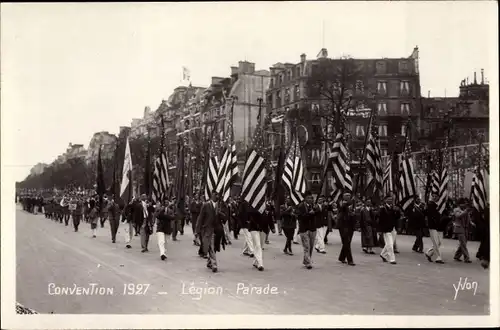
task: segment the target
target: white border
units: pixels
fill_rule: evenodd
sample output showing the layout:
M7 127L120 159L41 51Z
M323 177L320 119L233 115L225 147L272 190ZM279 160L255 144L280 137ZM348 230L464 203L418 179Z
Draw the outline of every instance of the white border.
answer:
M15 212L14 199L15 183L4 163L9 163L5 158L14 152L17 147L7 134L8 124L3 120L8 109L2 109L1 152L1 258L2 262L1 273L1 294L2 328L32 329L123 328L257 328L333 327L415 327L430 326L437 327L498 326L500 322L498 310L500 310L499 299L499 223L498 219L499 209L499 185L490 184L490 200L492 217L491 222L491 251L492 259L490 271L490 307L491 315L487 316L342 316L279 315L277 316L239 315L202 316L190 315L48 315L15 315L15 282L16 274L15 245ZM490 49L490 71L488 72L490 84L490 146L491 170L490 179L492 183L499 183L498 170L498 140L499 101L498 94L498 21L493 21L489 32L492 39L484 41L492 45ZM1 100L5 99L4 81L2 78ZM88 4L97 6L102 4ZM2 35L6 32L2 29Z

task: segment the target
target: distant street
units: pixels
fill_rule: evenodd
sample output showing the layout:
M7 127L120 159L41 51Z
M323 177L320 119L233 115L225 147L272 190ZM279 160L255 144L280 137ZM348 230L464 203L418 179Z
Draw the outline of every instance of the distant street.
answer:
M82 223L79 232L39 215L28 214L18 207L16 215L17 277L17 302L40 313L154 314L368 314L391 315L483 315L489 312L489 271L483 269L474 257L472 265L453 261L453 252L458 242L445 239L443 251L445 265L429 263L424 256L410 251L414 237L398 236L397 241L400 252L397 256L397 265L383 264L378 255L365 255L361 249L359 232L354 235L353 248L355 267L340 264L337 260L340 249L339 232L330 233L326 256L314 252L315 269L307 270L302 267L302 245L293 245L294 257L282 254L285 240L284 236L270 235L271 244L265 246L264 255L265 272L260 272L253 268L251 259L240 255L243 244L242 236L218 255L219 273L214 274L205 267L206 261L197 256L197 247L193 247L191 230L188 226L178 242L169 241L168 261L161 261L155 235L150 238L149 253L140 253L140 237L134 237L131 249L125 249L121 223L116 244L111 243L108 222L103 229L99 225L97 238L91 238L90 224ZM477 290L454 291L461 277L463 281L477 282ZM251 293L241 288L269 286L275 294ZM108 291L109 295L82 295L82 290ZM206 295L188 294L192 286L205 289ZM54 295L63 287L74 289L73 295ZM478 248L478 242L469 242L469 250L473 258ZM136 291L137 295L123 295L124 287L130 283L129 291ZM426 249L432 243L425 237L424 242Z

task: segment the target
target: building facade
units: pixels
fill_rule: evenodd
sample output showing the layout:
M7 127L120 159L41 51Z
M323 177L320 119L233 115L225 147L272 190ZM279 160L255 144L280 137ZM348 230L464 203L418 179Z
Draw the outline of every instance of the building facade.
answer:
M98 132L94 134L90 141L85 160L87 164L92 163L97 161L100 146L102 148L101 157L104 159L111 159L115 151L117 141L117 137L107 131Z
M312 95L310 87L311 79L321 73L319 72L327 61L331 66L341 68L348 63L354 69L349 69L353 76L344 82L337 80L337 90L346 89L345 98L349 113L346 124L349 135L348 142L351 153L351 161L355 163L361 160L365 143L369 118L366 114L367 110L373 110L375 115L374 123L377 127L380 138L382 155L386 155L403 146L392 142L404 140L408 123L410 119L412 136L418 136L421 103L420 96L420 80L418 64L418 48L416 47L410 56L405 58L349 59L330 59L326 49L322 49L315 60L307 60L306 55L302 53L299 63L278 63L271 68L271 80L269 89L266 94L267 112L272 117L285 116L286 120L284 135L289 142L292 130L296 128L303 147L302 159L305 163L310 189L317 190L321 185L322 162L324 158L324 141L329 138L327 132L331 132L334 128L327 125L325 118L331 110L331 100L326 99L321 95ZM273 130L279 130L279 124L275 124ZM273 140L279 144L281 139L277 138Z
M41 163L37 163L30 171L30 175L33 176L39 175L43 173L44 171L48 166L47 164Z

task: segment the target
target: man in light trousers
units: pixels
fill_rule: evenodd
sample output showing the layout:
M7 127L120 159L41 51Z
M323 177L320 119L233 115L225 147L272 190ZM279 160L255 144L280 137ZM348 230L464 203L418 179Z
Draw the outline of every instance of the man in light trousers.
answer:
M266 224L264 216L260 212L254 208L250 206L250 211L248 215L249 219L249 225L248 229L250 233L253 250L255 259L253 265L256 268L260 271L264 271L263 261L263 257L262 250L266 235L264 231Z
M433 262L432 257L436 256L435 262L439 264L443 264L444 262L442 258L440 249L442 241L441 234L442 236L440 221L440 215L437 204L438 194L433 193L428 203L427 208L425 213L426 217L427 224L429 231L430 238L432 242L432 246L425 254L429 262Z
M317 229L316 232L315 244L315 248L318 253L326 254L325 243L325 237L327 229L328 223L328 214L325 203L325 200L323 196L319 198L317 208L318 206L318 211L317 215L316 224Z
M316 236L316 217L317 209L313 205L313 196L308 190L305 194L305 200L299 204L298 209L299 232L302 243L304 253L303 262L304 266L308 269L312 269L312 252L314 248L314 244Z
M393 204L393 197L389 194L385 199L385 205L382 206L380 210L380 215L379 226L384 238L385 244L380 256L384 262L388 261L392 264L396 264L394 249L394 244L397 234L396 228L399 215L399 211Z
M245 242L242 254L254 258L254 248L251 235L249 229L249 215L248 217L249 209L249 203L243 200L239 203L238 218L239 226Z

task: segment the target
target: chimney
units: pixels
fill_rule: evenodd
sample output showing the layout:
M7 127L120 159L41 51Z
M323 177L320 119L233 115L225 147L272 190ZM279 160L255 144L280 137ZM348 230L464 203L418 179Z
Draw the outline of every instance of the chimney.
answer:
M481 84L484 85L484 69L481 69Z
M429 89L428 94L428 98L430 98L430 95L431 91Z
M234 66L229 67L231 68L231 75L235 75L238 74L238 67Z
M255 64L250 62L244 61L240 61L239 64L239 73L242 74L251 74L255 72Z
M469 77L467 77L466 80L466 84L468 87L469 83Z
M307 62L306 61L306 54L304 53L300 55L301 63Z
M474 72L474 84L477 85L476 72Z

